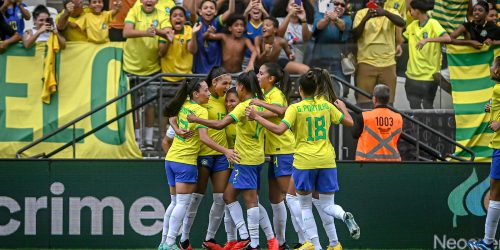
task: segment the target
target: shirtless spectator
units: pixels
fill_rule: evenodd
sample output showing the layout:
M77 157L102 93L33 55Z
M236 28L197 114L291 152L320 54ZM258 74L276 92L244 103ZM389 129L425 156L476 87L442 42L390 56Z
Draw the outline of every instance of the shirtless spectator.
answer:
M251 52L251 56L248 65L245 69L246 72L254 69L254 64L257 54L255 48L250 39L243 37L245 29L245 17L240 15L233 15L228 18L227 25L230 34L220 33L211 33L208 35L208 39L213 40L220 40L222 43L222 49L223 59L222 66L226 69L228 73L237 73L242 71L242 65L246 49L248 48Z

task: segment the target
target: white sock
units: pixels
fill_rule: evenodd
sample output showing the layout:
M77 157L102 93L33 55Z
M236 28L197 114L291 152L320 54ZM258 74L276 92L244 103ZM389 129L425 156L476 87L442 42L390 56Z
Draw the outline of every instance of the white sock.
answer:
M500 201L496 201L490 200L490 201L487 213L485 225L485 235L483 241L488 244L490 244L494 242L497 228L500 216Z
M334 218L332 216L328 215L324 212L322 208L319 200L314 198L312 199L314 206L315 206L322 221L323 226L326 233L329 239L329 246L334 246L338 244L338 238L334 222Z
M225 232L226 230L227 240L228 242L237 240L237 229L235 224L231 217L230 212L227 206L225 208L224 218Z
M145 132L146 130L146 136L145 134L146 139L145 137L146 144L151 144L152 146L153 142L153 136L154 132L153 127L146 127Z
M210 211L209 218L209 222L207 232L205 239L207 241L211 239L214 239L218 229L220 226L222 219L223 214L224 216L225 204L225 203L223 199L223 193L214 193L213 196L213 203Z
M176 195L170 195L171 197L171 201L165 212L164 217L162 233L162 236L161 243L164 243L166 240L169 226L169 222L171 214L176 204Z
M186 214L187 209L190 203L192 194L176 194L176 204L171 214L169 222L169 228L166 241L166 244L169 245L175 244L176 238L177 237L184 218Z
M241 239L247 239L249 238L249 234L243 217L243 213L242 208L238 201L226 205L228 209L230 212L231 217L239 232Z
M286 240L285 241L285 236L287 217L287 213L285 203L283 200L282 202L281 202L277 204L271 204L271 205L273 212L273 225L277 240L278 240L280 246L284 244Z
M181 241L182 242L189 239L190 235L190 231L195 219L197 212L199 206L202 200L204 195L203 194L193 193L191 199L191 200L187 209L186 215L183 221L183 223Z
M267 240L270 240L274 238L274 234L272 226L267 212L265 208L259 203L258 204L259 212L260 216L259 220L259 224L265 234ZM250 228L250 221L249 223L249 230Z
M302 213L302 217L304 228L311 241L314 245L315 249L316 250L322 249L319 239L317 231L317 229L312 210L312 194L304 195L297 194L297 195L300 205Z
M335 204L334 199L334 195L332 194L319 194L319 200L324 212L328 215L332 216L337 219L344 221L345 215L346 213L341 206Z
M250 239L251 241L250 245L253 249L260 245L259 244L259 222L260 218L259 211L259 207L252 207L254 208L247 209L247 215L248 227L250 235Z
M140 142L141 138L141 136L140 129L135 129L135 133L136 141L139 142Z
M297 196L291 194L287 194L286 197L286 201L291 215L292 221L295 231L298 235L299 243L303 243L306 241L303 227L302 216L299 202Z

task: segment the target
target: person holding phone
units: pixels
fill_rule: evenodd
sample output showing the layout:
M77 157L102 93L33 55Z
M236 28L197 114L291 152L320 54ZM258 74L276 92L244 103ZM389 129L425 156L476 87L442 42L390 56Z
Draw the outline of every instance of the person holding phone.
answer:
M64 48L66 39L60 34L54 24L54 20L50 16L48 9L44 5L39 5L35 7L33 12L34 26L32 29L25 31L23 38L23 44L25 48L29 48L33 46L37 42L46 42L49 40L50 32L53 32L57 37L60 47L60 48Z
M302 63L303 61L303 56L305 48L304 44L312 38L312 25L314 21L314 8L308 0L276 0L271 16L276 17L279 23L279 27L277 31L277 36L282 37L286 40L291 47L295 58L295 62ZM283 53L280 57L284 57Z
M334 0L327 4L327 8L325 13L315 12L315 16L313 28L313 36L315 39L315 45L313 51L313 59L312 64L313 66L327 69L335 75L340 77L350 83L350 78L342 73L341 62L342 58L341 53L345 51L345 44L347 43L352 27L352 21L349 15L346 11L347 4L345 0ZM340 86L335 81L334 86L335 91L340 94ZM343 97L347 96L349 88L345 88L344 90Z
M353 36L357 39L358 51L357 56L358 66L356 78L357 86L368 93L372 93L375 85L380 83L389 86L391 94L389 104L393 105L396 87L396 62L395 58L396 54L396 27L404 27L406 23L397 11L393 9L388 10L384 9L385 0L375 0L368 4L372 5L358 11L354 19L353 27ZM356 95L357 105L363 108L371 108L373 105L371 99L361 95Z

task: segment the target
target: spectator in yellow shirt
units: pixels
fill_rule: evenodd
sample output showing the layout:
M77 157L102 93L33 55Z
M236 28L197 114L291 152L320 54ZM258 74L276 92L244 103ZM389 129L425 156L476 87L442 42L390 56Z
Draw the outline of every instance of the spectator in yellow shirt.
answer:
M370 94L373 90L375 85L379 83L387 85L391 90L390 104L394 102L394 96L396 85L396 63L395 59L396 51L396 27L405 27L405 21L396 10L392 9L386 10L383 7L386 0L375 0L377 7L374 9L365 8L358 11L355 17L353 25L353 36L357 39L358 49L357 59L358 61L358 71L356 79L357 86ZM366 97L358 95L356 97L358 105L364 108L370 108L372 104L371 100Z
M118 12L121 7L121 0L115 1L114 7L112 11L103 11L103 0L90 0L90 6L91 12L87 14L80 18L75 22L81 30L85 32L87 36L89 42L96 43L96 44L105 43L109 42L109 24L114 17Z
M61 31L62 35L66 38L67 41L87 41L87 35L76 25L76 21L84 17L84 16L88 10L84 10L82 3L82 0L64 0L64 9L56 18L56 22L58 30Z

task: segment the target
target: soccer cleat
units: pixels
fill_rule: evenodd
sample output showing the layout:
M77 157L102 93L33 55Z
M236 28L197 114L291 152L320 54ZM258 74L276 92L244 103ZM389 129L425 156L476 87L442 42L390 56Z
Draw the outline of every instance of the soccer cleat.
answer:
M158 247L158 250L164 250L164 247L165 243L160 243Z
M212 250L222 250L222 247L216 243L217 242L213 239L209 239L211 240L206 241L205 240L202 244L203 249Z
M193 250L192 246L190 244L189 240L185 240L184 242L180 242L179 245L179 249L182 250Z
M488 244L486 244L483 240L477 241L471 240L467 242L467 245L470 249L475 250L491 250L495 249L495 247L494 243Z
M180 250L178 246L176 244L168 245L165 243L163 245L163 250Z
M351 237L354 239L359 239L360 237L360 228L356 222L355 223L354 217L350 212L346 212L345 214L344 221L346 224L350 233Z
M232 250L232 248L239 242L235 240L236 241L230 241L226 243L222 249L223 250Z
M268 250L279 250L279 243L277 239L275 238L277 237L273 237L273 238L267 241L268 245Z
M341 244L340 243L339 241L338 244L334 246L328 246L327 250L341 250L343 249Z
M301 243L298 243L294 244L295 245L291 248L295 250L300 248L303 244Z
M284 244L279 246L279 250L290 250L289 246L286 244L286 241Z
M250 241L249 239L248 239L244 239L246 240L242 240L235 244L234 247L230 250L236 250L245 249L248 245L249 247Z
M296 250L314 250L314 244L308 241L305 241L300 247L295 249Z

